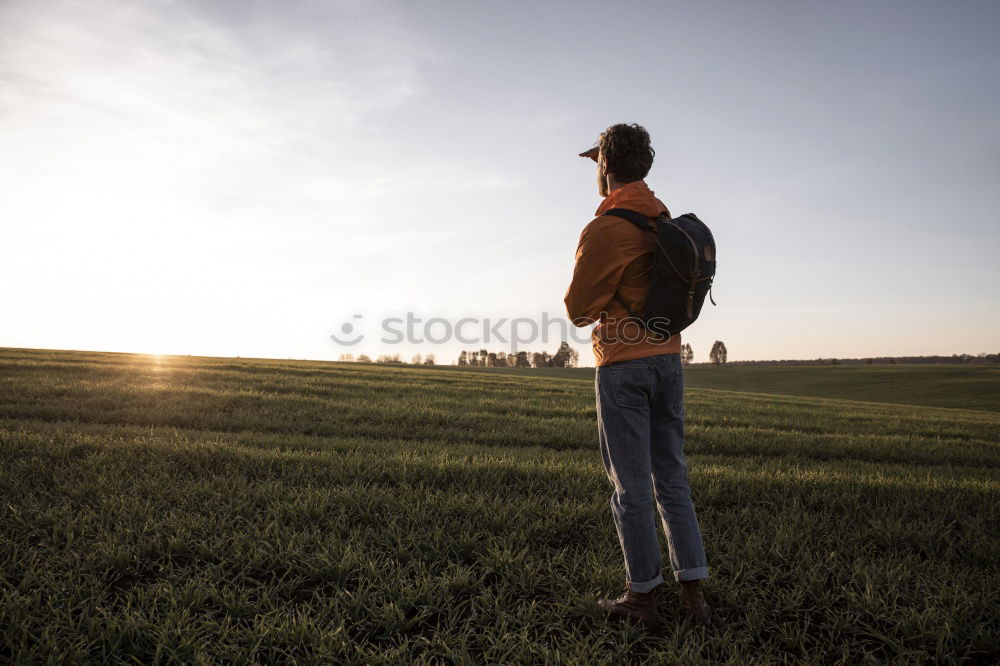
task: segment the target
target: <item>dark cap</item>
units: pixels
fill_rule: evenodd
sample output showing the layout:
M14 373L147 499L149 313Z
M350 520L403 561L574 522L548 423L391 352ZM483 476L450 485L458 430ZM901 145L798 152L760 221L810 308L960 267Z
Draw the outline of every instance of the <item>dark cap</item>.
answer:
M583 152L579 153L579 157L588 157L596 162L598 158L599 150L600 150L598 146L590 148Z

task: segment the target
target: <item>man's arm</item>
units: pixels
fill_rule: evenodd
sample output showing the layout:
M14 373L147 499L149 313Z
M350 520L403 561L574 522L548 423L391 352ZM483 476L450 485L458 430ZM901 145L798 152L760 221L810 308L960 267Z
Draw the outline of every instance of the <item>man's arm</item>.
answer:
M564 299L570 319L577 326L585 326L597 321L600 315L607 307L616 293L625 265L621 251L613 240L601 226L595 226L595 221L588 225L582 232L576 254L576 261L572 280Z

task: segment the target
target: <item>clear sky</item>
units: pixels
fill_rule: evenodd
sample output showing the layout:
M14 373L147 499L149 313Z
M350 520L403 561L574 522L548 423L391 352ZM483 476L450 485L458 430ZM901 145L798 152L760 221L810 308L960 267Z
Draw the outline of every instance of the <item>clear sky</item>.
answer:
M382 318L412 314L421 319L566 317L562 302L579 233L599 205L593 162L577 157L610 124L635 121L649 128L658 157L646 182L675 214L694 211L714 230L720 250L714 299L684 338L703 361L714 339L725 340L731 360L995 352L1000 350L1000 259L1000 4L993 2L367 2L3 1L0 13L0 346L333 359L344 353L436 353L440 362L452 362L461 347L505 349L510 344L383 344ZM349 349L330 340L346 321L365 339ZM557 339L521 345L531 351L558 347ZM580 360L593 362L584 342Z

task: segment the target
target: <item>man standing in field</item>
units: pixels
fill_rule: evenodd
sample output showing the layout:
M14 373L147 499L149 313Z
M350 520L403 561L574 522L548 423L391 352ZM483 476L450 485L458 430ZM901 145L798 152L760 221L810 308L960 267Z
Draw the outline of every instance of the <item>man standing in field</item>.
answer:
M596 212L598 216L584 228L579 241L572 281L564 298L569 316L577 327L599 322L592 335L596 364L596 391L598 430L603 463L614 490L611 499L612 514L626 565L626 592L618 599L601 599L598 605L612 616L634 619L648 625L657 625L656 590L663 582L654 508L658 509L665 531L674 578L678 583L682 612L696 623L709 623L709 611L700 582L709 576L700 530L691 498L684 455L684 402L680 335L663 340L629 317L625 302L635 312L642 312L650 284L655 237L625 219L601 213L619 207L653 218L668 209L643 182L655 157L647 131L639 125L616 124L600 135L597 146L580 154L597 161L598 193L604 198Z

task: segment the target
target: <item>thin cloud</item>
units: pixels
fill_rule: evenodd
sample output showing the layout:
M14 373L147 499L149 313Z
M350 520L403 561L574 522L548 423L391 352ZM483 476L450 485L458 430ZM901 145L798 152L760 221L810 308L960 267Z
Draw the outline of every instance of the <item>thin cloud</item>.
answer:
M374 131L365 121L372 112L401 103L420 92L419 60L426 51L396 25L361 36L345 22L321 21L323 30L296 23L293 13L269 30L264 15L234 26L222 24L184 4L87 2L29 3L6 3L0 13L6 36L0 48L0 140L5 178L52 180L52 163L87 162L95 179L117 178L152 190L149 194L188 194L235 205L273 191L278 197L319 180L330 182L340 174L342 160L355 156L354 138ZM328 195L347 194L349 186L326 188ZM367 20L375 27L383 17L376 11ZM157 183L142 182L144 173Z

